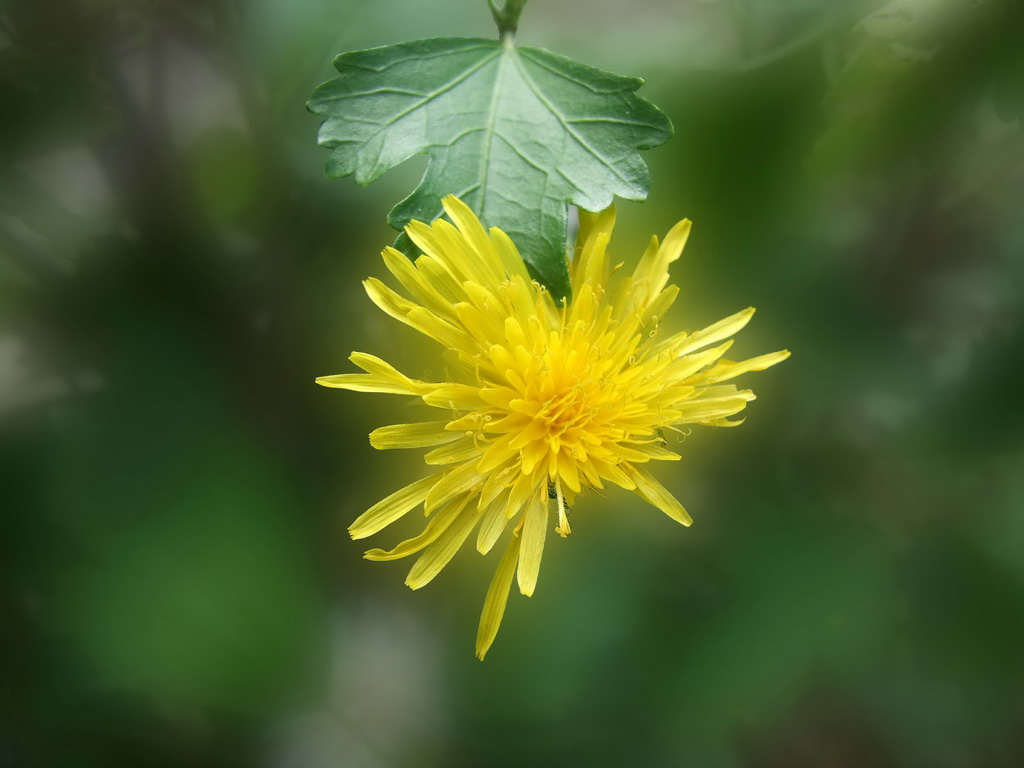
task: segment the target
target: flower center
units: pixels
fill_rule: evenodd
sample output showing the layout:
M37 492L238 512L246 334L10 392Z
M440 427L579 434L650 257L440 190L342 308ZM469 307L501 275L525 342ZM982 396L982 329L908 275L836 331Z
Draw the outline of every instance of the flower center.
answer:
M546 424L548 436L560 436L574 428L582 428L593 416L596 410L586 408L586 397L582 390L582 386L577 386L559 395L554 396L548 401L540 405L534 417Z

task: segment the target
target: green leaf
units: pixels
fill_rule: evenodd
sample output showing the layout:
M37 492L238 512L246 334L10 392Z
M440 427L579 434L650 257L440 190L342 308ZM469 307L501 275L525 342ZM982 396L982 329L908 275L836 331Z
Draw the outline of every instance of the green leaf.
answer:
M601 71L538 48L516 47L499 40L436 38L341 54L333 61L341 76L318 86L308 105L313 113L327 117L319 131L319 144L332 149L326 173L333 178L354 174L356 183L367 185L392 167L421 152L431 157L417 189L389 213L389 224L399 230L413 218L430 222L441 215L440 197L452 193L461 197L490 226L499 226L510 235L537 276L557 297L570 295L566 262L567 202L595 212L610 205L615 195L628 200L644 200L649 190L649 173L638 151L660 145L672 135L671 123L661 111L634 93L643 81Z

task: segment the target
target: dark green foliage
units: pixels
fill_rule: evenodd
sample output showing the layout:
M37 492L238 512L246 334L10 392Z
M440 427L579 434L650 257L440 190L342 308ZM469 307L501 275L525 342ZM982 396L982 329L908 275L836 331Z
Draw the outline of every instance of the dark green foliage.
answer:
M650 77L645 90L676 119L678 136L647 156L655 192L644 205L621 204L612 260L632 264L649 236L688 215L694 235L672 274L682 293L664 327L694 328L752 304L759 312L736 343L737 356L788 346L794 357L750 382L758 395L742 428L666 436L685 460L653 469L688 507L695 525L685 530L616 489L578 499L569 540L552 537L535 597L514 601L486 663L473 659L473 633L494 560L463 552L433 586L413 594L399 583L406 564L367 564L344 529L361 511L424 468L417 454L374 453L365 434L381 424L420 418L391 399L316 388L313 377L346 371L351 349L382 354L411 376L443 376L434 351L370 306L358 280L384 272L377 253L393 235L381 215L415 185L407 163L365 190L324 180L304 99L325 76L330 53L418 36L482 34L487 12L457 0L230 2L226 0L4 0L0 6L0 766L23 768L122 766L589 766L1010 768L1024 764L1024 406L1024 260L1021 2L913 3L919 9L961 8L956 24L918 18L932 55L894 73L861 44L880 30L856 25L882 3L823 0L640 4L569 0L528 4L528 31L539 44Z

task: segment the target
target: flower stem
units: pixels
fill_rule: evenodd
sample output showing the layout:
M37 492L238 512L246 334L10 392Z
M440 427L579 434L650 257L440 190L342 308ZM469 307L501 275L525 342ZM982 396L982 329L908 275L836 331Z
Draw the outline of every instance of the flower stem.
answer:
M514 39L517 29L520 15L527 0L505 0L504 8L499 8L494 0L487 0L500 36L504 41Z

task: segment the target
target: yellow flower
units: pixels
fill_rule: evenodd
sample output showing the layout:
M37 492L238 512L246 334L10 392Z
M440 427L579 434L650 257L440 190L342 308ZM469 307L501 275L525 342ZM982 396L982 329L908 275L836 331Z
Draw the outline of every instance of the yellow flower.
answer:
M648 462L680 459L666 447L663 433L683 425L735 426L743 420L729 420L756 396L724 382L749 371L760 371L787 358L785 350L738 362L724 359L733 335L747 324L755 310L748 308L695 333L662 334L660 323L679 290L667 285L669 264L679 258L691 226L687 219L674 226L660 244L655 236L633 272L611 284L606 250L615 218L613 208L599 214L582 213L576 258L570 264L573 299L558 305L544 287L531 280L513 242L497 227L487 232L469 208L454 196L442 201L451 221L412 222L405 231L423 254L413 262L391 247L383 250L384 263L412 300L372 278L363 283L371 299L386 313L438 342L447 351L448 381L430 382L410 378L375 356L356 352L349 357L363 372L317 378L323 386L413 396L440 410L436 421L384 426L369 434L375 449L428 448L425 463L442 469L393 493L362 514L349 529L354 540L373 535L423 503L428 520L423 532L388 551L369 549L367 560L392 560L420 553L405 582L415 590L432 581L476 528L477 549L486 555L507 530L508 543L486 596L475 649L481 660L496 637L514 575L524 596L534 593L551 515L557 515L556 533L569 535L568 508L587 487L602 489L609 482L633 492L685 526L692 520L682 506L644 467Z

